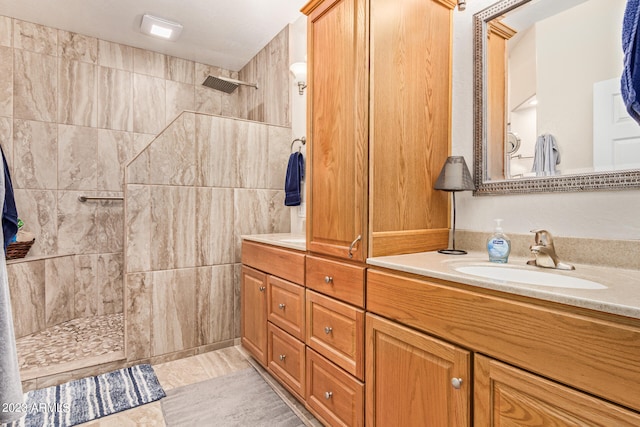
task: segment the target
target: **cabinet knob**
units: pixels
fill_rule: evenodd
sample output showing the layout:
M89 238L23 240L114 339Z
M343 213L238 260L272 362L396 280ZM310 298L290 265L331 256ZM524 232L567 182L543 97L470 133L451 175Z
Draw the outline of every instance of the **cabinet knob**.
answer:
M452 378L451 381L452 386L456 389L460 389L463 381L462 378Z
M279 309L284 310L286 306L284 303L281 303L278 305Z
M327 399L327 400L332 398L333 394L331 391L327 391L326 393L325 391L325 399Z
M324 329L324 330L326 334L330 334L332 331L332 327L326 326Z
M286 359L286 355L283 354L279 355L279 357L280 361L284 361Z
M264 292L266 288L264 286L260 286L259 289L260 292Z
M333 277L331 276L325 276L324 280L326 284L331 284L333 281Z

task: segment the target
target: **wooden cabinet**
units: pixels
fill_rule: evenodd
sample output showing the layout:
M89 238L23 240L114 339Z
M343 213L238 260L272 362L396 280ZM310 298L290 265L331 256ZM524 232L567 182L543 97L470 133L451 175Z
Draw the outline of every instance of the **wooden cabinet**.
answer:
M371 314L366 315L366 376L367 380L366 401L366 426L416 426L440 426L461 427L470 425L470 401L472 385L471 376L471 352Z
M281 379L286 388L301 399L305 397L305 344L293 337L276 326L269 322L268 325L268 346L269 350L268 363L269 371Z
M305 341L305 289L301 286L292 283L269 275L267 291L268 297L268 320L272 323L301 341Z
M312 252L364 262L366 257L415 252L446 247L448 242L449 207L447 193L434 190L433 185L450 150L452 31L453 0L313 0L301 10L308 15L308 193L307 249Z
M640 425L640 414L633 412L519 369L481 355L476 355L475 359L474 410L475 425L484 427L517 426L605 426L628 427Z
M311 289L364 309L364 296L365 268L361 265L355 265L308 255L306 264L307 287Z
M257 361L265 367L267 366L267 332L266 328L267 322L267 274L243 265L241 276L241 340L243 345L254 357Z
M313 141L308 147L307 201L309 208L307 218L307 249L316 252L364 262L367 255L367 163L368 121L368 51L365 0L313 0L302 9L308 16L308 86L307 90L308 108L308 140Z

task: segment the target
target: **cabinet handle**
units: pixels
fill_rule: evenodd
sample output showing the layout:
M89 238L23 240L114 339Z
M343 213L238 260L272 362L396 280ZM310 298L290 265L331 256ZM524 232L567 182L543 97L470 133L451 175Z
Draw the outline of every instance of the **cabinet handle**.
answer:
M348 254L350 259L353 258L353 252L352 254L353 249L357 242L361 240L361 235L358 235L355 240L351 243L348 250Z
M326 393L325 391L325 399L327 399L327 400L332 398L333 394L331 391L327 391Z
M279 355L279 357L280 361L284 361L286 359L286 355L283 354Z
M266 288L264 286L260 286L259 289L260 292L264 292Z
M451 381L452 386L456 389L460 389L463 381L462 378L452 378Z
M324 330L326 334L330 334L332 331L332 327L327 326L327 327L324 328Z
M286 306L285 305L284 303L281 303L278 305L279 309L284 310Z
M331 276L325 276L324 281L327 284L332 284L333 282L333 277Z

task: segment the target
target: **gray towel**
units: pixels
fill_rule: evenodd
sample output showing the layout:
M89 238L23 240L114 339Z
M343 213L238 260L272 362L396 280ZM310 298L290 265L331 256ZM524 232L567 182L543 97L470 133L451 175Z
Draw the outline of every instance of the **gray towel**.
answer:
M538 176L550 176L557 174L556 165L560 164L560 154L558 145L556 139L550 134L542 134L537 139L535 147L534 160L532 170Z
M24 402L17 355L9 289L4 251L0 251L0 406L0 423L6 423L17 420L26 413L21 412L21 406ZM0 200L4 200L4 176L0 173Z

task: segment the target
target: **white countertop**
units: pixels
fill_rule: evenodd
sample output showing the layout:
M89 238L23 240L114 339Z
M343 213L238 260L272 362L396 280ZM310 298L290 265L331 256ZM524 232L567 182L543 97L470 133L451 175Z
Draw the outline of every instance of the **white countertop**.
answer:
M272 234L241 235L241 239L268 244L301 251L306 251L306 240L305 235L301 234L287 233L276 233Z
M527 258L509 258L508 264L500 264L490 263L486 254L475 252L460 256L439 254L438 252L423 252L411 254L369 258L367 264L399 271L421 275L509 293L524 296L640 319L640 270L632 270L575 264L576 271L563 271L526 265ZM539 270L548 273L575 277L601 283L606 289L572 289L516 283L484 278L458 272L455 268L464 265L495 266L517 267L523 269Z

